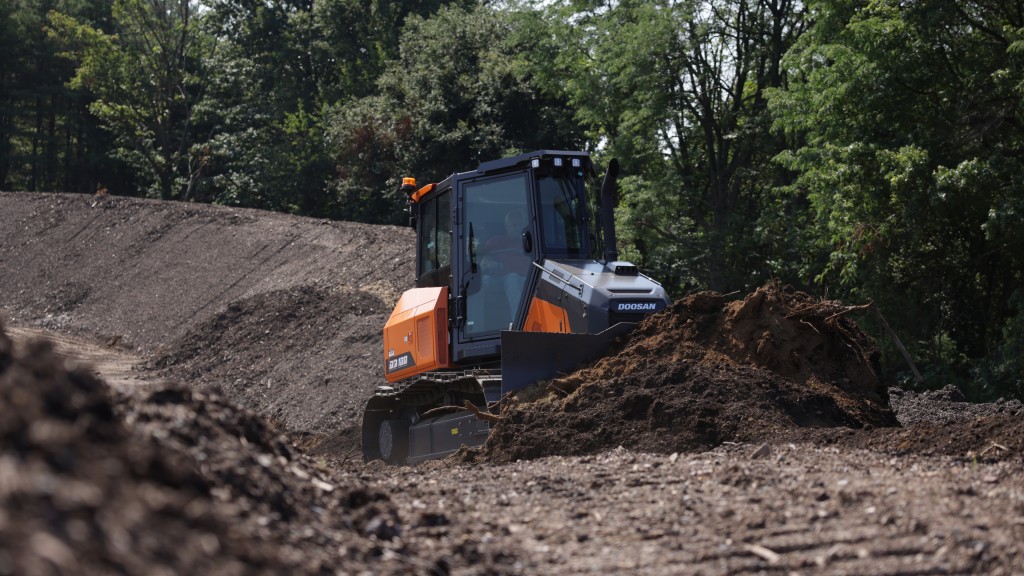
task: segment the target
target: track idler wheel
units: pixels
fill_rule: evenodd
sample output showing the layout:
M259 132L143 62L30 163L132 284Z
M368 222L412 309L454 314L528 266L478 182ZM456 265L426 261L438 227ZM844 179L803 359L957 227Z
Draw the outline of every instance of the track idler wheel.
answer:
M381 458L388 463L395 465L405 465L408 456L409 444L409 431L410 421L402 419L386 419L380 423L378 435L378 446Z

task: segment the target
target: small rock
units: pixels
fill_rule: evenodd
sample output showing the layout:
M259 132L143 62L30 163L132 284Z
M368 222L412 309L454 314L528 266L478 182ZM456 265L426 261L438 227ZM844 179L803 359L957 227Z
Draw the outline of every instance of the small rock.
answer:
M768 444L763 444L753 452L750 456L753 459L757 459L769 456L771 452L771 450Z

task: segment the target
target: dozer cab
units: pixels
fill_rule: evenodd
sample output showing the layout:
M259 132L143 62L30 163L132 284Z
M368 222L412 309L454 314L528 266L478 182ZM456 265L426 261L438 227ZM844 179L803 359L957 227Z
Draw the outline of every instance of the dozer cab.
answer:
M544 150L480 164L475 171L453 174L441 182L417 188L412 178L404 181L416 235L416 287L403 293L384 328L384 372L387 380L367 403L362 423L362 446L365 460L381 459L394 464L411 464L452 454L462 446L481 445L489 434L489 413L496 413L506 394L599 358L614 338L629 331L646 315L664 309L670 302L662 286L618 258L612 212L618 164L612 159L599 195L589 195L586 186L595 173L587 153Z

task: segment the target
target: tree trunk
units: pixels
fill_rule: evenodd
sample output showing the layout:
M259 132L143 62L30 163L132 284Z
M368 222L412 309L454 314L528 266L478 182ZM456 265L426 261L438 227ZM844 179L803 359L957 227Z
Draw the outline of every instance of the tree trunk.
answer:
M7 189L10 185L8 181L10 170L10 156L12 147L10 142L11 128L11 117L3 112L0 112L0 189ZM0 106L8 106L7 102L0 104Z
M31 174L30 183L28 189L31 191L37 191L39 180L39 139L42 132L42 123L43 125L41 98L37 97L35 100L35 111L36 121L35 130L32 137Z
M56 94L51 94L49 101L48 112L47 135L45 142L45 154L46 164L44 176L44 187L46 191L55 191L55 185L57 170L57 163L56 114L56 110L58 98Z

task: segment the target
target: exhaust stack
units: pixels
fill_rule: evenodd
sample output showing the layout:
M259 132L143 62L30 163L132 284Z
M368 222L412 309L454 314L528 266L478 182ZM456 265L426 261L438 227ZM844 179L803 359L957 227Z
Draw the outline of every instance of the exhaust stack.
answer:
M618 260L618 255L614 218L614 205L617 189L617 177L619 170L619 163L614 157L610 162L601 189L601 213L602 227L605 240L605 251L604 256L606 262L613 262Z

